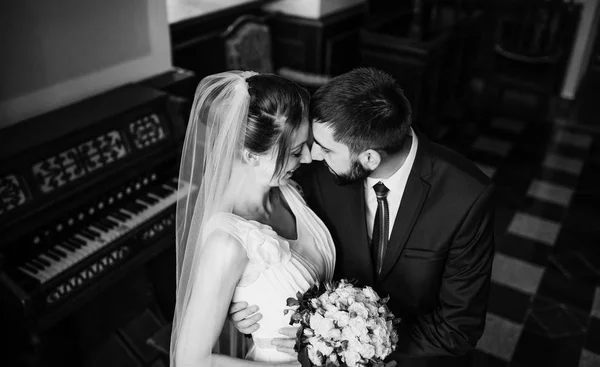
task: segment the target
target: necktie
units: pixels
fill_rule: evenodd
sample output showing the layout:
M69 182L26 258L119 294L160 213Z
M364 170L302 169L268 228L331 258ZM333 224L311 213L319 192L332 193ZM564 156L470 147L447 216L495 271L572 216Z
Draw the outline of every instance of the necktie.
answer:
M387 200L386 198L389 191L387 187L381 182L379 182L373 186L373 188L376 194L378 204L374 222L373 233L371 245L372 254L377 276L381 273L383 262L383 257L384 257L388 242L389 224L389 212Z

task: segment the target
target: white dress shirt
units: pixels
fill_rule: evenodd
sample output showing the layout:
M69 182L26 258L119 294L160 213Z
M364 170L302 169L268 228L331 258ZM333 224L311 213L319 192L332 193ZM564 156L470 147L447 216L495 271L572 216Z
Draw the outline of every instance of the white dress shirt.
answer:
M389 227L388 240L391 234L410 172L414 162L418 145L418 139L411 127L409 134L412 138L412 144L410 150L406 159L402 166L393 174L388 179L380 179L368 177L364 182L365 197L366 205L366 218L369 241L372 237L374 223L377 207L377 198L373 186L381 181L389 190L387 198L389 213Z

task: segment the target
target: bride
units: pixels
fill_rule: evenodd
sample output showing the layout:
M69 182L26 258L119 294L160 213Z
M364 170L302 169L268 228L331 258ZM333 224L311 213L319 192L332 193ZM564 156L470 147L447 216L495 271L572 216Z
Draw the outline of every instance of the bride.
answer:
M209 76L202 80L197 89L182 152L179 186L188 192L177 203L177 295L171 342L171 366L299 366L295 358L279 351L271 344L271 340L279 336L279 329L288 325L290 315L283 315L287 298L306 290L317 281L331 280L335 262L335 249L330 235L324 224L308 207L290 181L293 172L303 163L312 162L307 142L310 128L308 118L308 93L291 82L275 75L232 71ZM254 345L244 360L212 353L232 301L258 305L264 316L259 330L252 334Z

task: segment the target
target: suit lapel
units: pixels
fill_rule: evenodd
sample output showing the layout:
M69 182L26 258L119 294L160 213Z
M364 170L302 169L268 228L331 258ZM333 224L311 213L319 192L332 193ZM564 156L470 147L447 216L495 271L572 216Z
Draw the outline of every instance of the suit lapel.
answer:
M406 245L409 236L418 218L430 188L430 184L424 179L431 173L431 158L428 152L429 143L425 136L419 132L419 144L416 156L402 198L391 234L383 264L383 268L378 280L382 282L389 273L398 259Z

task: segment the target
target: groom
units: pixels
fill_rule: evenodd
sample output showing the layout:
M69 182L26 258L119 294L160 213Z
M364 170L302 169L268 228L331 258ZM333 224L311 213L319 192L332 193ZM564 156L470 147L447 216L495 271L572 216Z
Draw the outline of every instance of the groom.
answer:
M303 189L307 203L325 223L331 233L337 248L337 261L334 279L358 279L358 285L370 285L381 295L390 295L389 308L404 321L399 326L400 339L396 351L389 357L400 366L464 366L484 329L494 249L493 222L493 183L468 160L459 154L432 142L417 129L411 127L411 108L401 89L389 75L375 69L361 68L337 77L317 91L311 101L311 115L313 130L312 158L319 161L310 165L295 178ZM232 318L241 332L251 332L257 327L250 307L233 313ZM280 339L278 344L282 350L290 350L294 340Z

